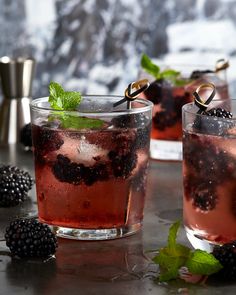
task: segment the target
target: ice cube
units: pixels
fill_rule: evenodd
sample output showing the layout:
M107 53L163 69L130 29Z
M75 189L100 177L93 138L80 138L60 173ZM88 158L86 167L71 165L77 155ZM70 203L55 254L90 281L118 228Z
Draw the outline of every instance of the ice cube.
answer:
M90 166L94 164L99 160L106 160L107 158L108 150L104 149L96 144L92 144L88 142L85 135L81 135L76 137L70 137L65 134L63 137L64 143L61 147L57 152L57 154L61 154L68 157L71 161L71 162L82 163Z

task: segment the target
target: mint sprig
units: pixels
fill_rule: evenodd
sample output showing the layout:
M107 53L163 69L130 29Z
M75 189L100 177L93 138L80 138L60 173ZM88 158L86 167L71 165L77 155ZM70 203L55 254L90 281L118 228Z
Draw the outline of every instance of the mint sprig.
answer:
M81 94L80 92L70 91L64 91L64 90L61 85L55 82L51 82L49 85L49 94L50 92L49 98L49 102L52 108L56 110L66 110L64 111L71 110L75 110L76 108L80 103L82 99Z
M81 92L69 91L65 91L61 85L55 82L51 82L49 85L49 101L51 108L57 111L74 111L78 107L82 100ZM92 129L101 128L104 123L102 120L96 119L91 118L81 117L63 112L56 112L50 117L50 121L55 119L60 121L60 127L66 129L70 128L73 129Z
M159 281L161 282L176 279L179 277L179 269L184 266L193 274L206 275L210 275L219 271L222 267L219 261L211 254L201 250L193 250L183 245L176 242L177 236L178 231L180 226L180 222L176 221L170 228L168 238L168 242L166 247L160 249L158 253L153 259L154 263L158 264L160 269Z
M183 86L190 82L188 81L190 80L181 79L181 73L172 69L168 69L161 71L160 67L153 63L149 57L145 54L142 54L141 61L141 65L144 70L151 75L157 80L168 80L172 82L175 86Z

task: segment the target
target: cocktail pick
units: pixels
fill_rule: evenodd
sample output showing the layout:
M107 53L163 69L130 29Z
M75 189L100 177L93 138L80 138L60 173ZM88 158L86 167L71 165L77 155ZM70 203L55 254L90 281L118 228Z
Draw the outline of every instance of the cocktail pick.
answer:
M229 66L229 62L227 60L223 59L218 59L220 60L217 60L215 67L215 72L219 72L219 71L227 69Z
M141 93L146 90L149 86L150 85L147 79L143 79L135 82L130 83L126 89L124 94L124 98L123 98L119 101L113 104L113 107L115 107L125 102L127 102L127 109L131 109L131 102L135 100L139 95Z
M214 84L210 83L203 83L205 84L201 84L193 93L194 99L195 97L194 102L197 107L199 107L197 114L200 114L205 111L208 107L210 103L214 97L216 93L216 89ZM201 90L205 89L207 88L212 90L212 91L209 97L204 101L200 95L201 94L199 94Z

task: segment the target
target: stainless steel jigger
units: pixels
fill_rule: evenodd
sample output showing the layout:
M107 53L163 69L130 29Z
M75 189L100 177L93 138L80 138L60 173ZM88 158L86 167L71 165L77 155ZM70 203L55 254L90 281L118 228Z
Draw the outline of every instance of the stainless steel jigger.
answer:
M5 145L19 142L20 131L23 126L30 122L30 111L29 104L32 97L32 83L35 65L34 59L28 58L20 58L12 59L6 56L1 58L0 59L0 75L2 87L3 99L2 103L0 107L0 144Z

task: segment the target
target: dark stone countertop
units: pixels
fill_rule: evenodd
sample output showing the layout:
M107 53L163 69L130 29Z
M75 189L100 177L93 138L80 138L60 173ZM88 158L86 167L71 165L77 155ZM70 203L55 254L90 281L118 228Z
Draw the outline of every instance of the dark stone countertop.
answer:
M154 280L157 270L156 266L152 264L150 259L152 254L147 251L159 248L166 244L167 236L169 227L172 222L182 217L182 188L181 163L175 163L155 162L151 161L148 182L148 187L143 230L137 234L126 238L109 241L89 242L59 239L59 246L55 258L45 262L34 260L23 260L11 258L4 240L5 227L14 216L34 216L38 213L34 188L30 193L31 198L23 204L14 208L0 208L0 294L43 294L47 295L76 294L104 294L121 295L146 294L150 295L175 294L236 294L236 285L216 285L216 283L204 286L188 285L183 282L158 285ZM0 163L11 163L29 171L33 174L33 160L31 152L25 152L18 147L12 146L6 148L0 148ZM179 235L179 241L183 243L188 244L184 231L182 228Z

